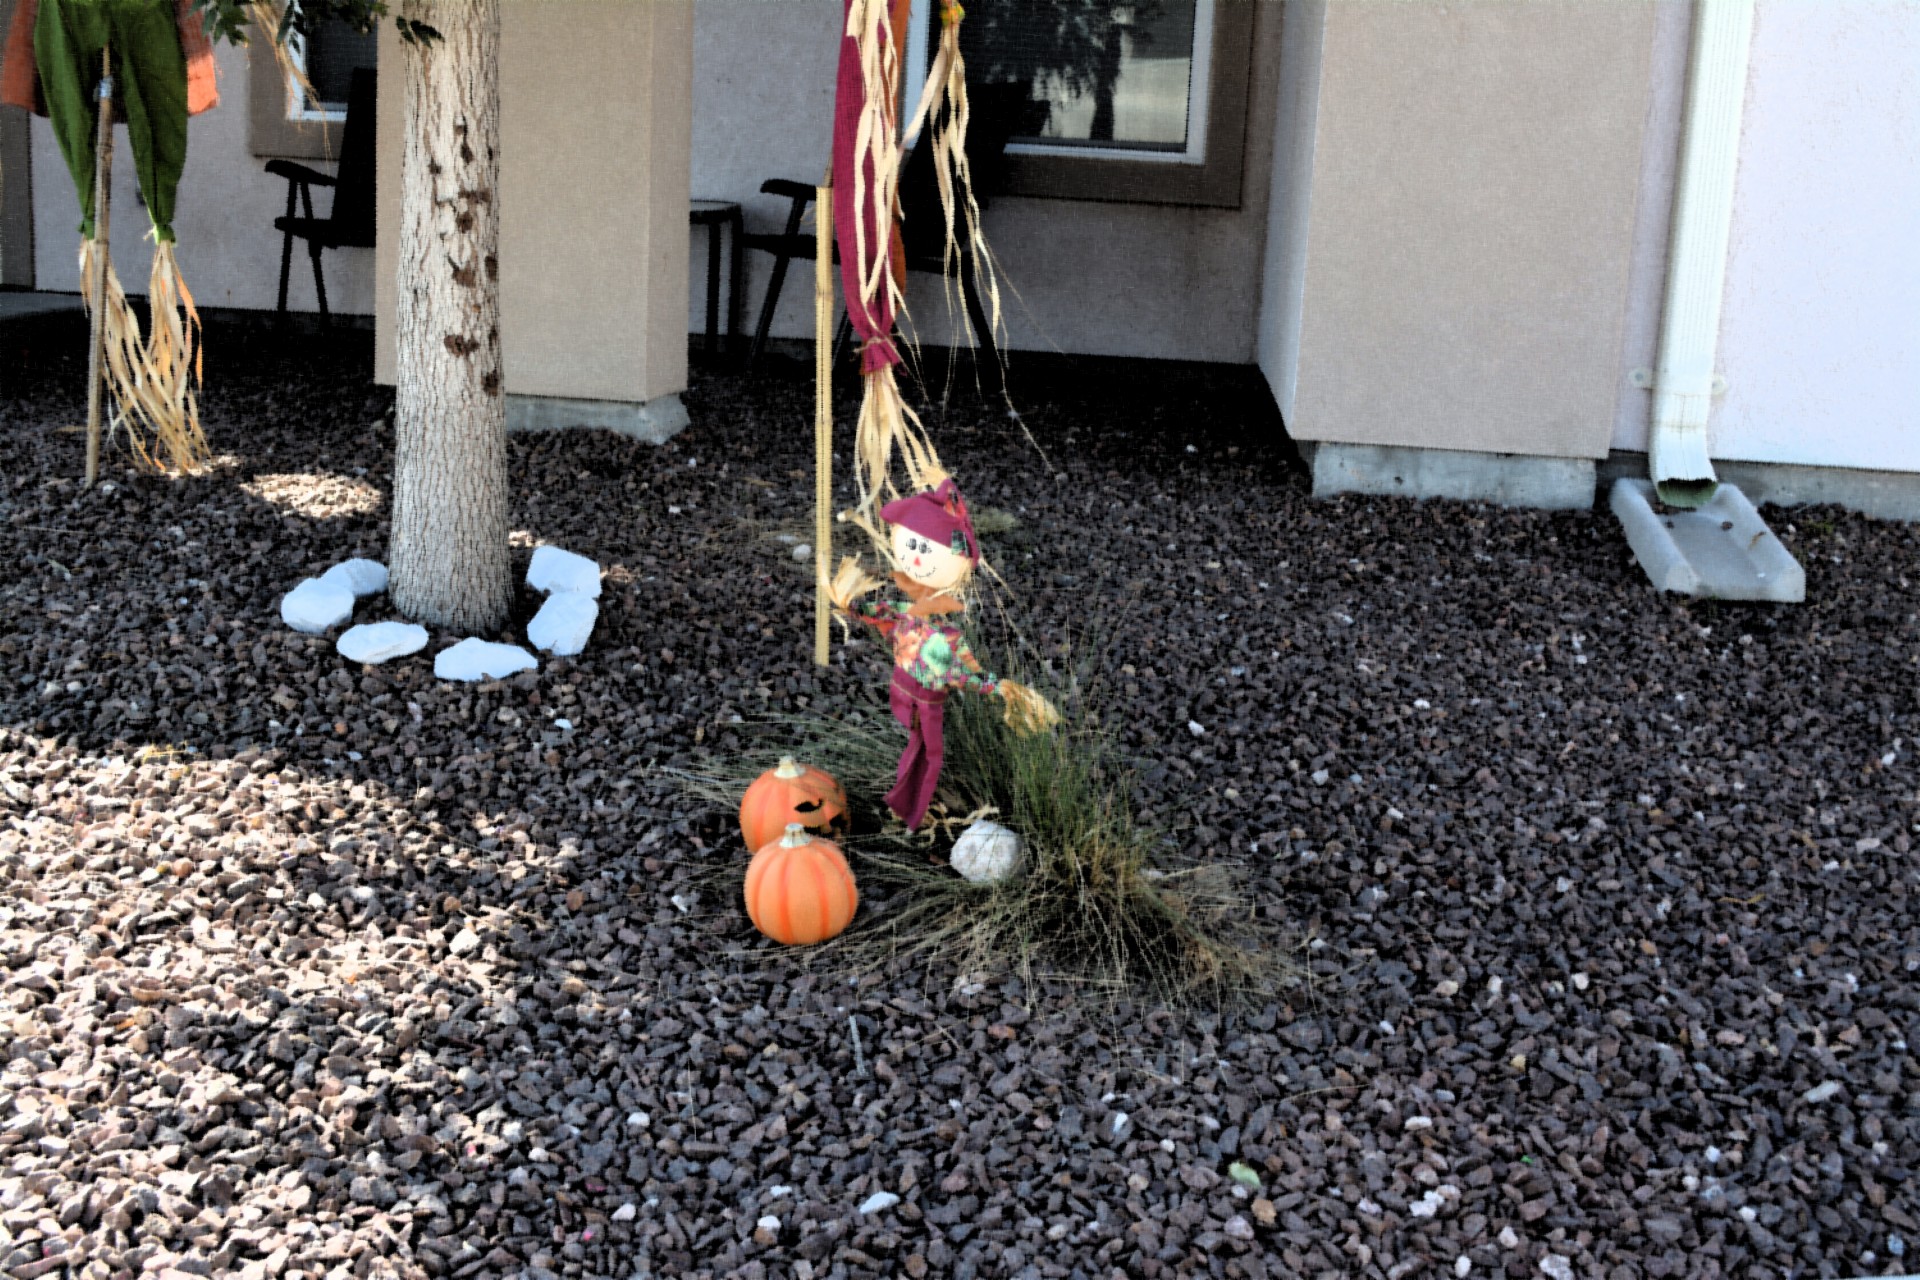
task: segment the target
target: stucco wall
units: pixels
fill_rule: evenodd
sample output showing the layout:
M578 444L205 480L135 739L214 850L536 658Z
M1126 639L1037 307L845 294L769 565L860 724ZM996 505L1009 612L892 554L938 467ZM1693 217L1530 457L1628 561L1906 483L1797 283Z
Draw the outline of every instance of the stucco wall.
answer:
M1039 199L996 199L986 217L986 232L1004 268L1011 347L1248 363L1254 361L1280 61L1281 4L1260 0L1240 209L1229 210ZM696 196L741 201L753 230L779 230L788 202L757 194L760 183L770 176L817 182L827 163L840 0L699 0L695 7L695 70L692 189ZM790 276L773 332L779 336L812 336L811 275L798 269ZM908 300L925 340L945 342L950 332L937 278L915 275ZM687 328L704 328L704 235L692 239ZM758 314L772 260L749 255L745 325L749 330Z
M1447 4L1340 3L1327 5L1302 309L1298 385L1290 428L1302 439L1590 458L1605 455L1612 435L1654 30L1653 5L1641 3L1511 3L1507 0L1456 0Z
M1258 361L1285 419L1290 421L1294 412L1306 278L1309 223L1327 0L1290 0L1286 7L1279 74L1268 227L1258 331Z
M1764 0L1758 7L1741 147L1719 355L1729 386L1710 427L1713 457L1920 472L1920 207L1920 5L1907 0L1848 0L1844 3Z
M275 306L282 239L271 223L284 212L286 182L264 174L264 161L250 154L247 138L247 59L245 51L223 46L216 52L221 105L190 120L188 154L179 189L175 224L181 268L200 305L271 310ZM42 290L78 291L78 202L48 122L36 118L32 125L36 286ZM136 202L136 184L124 127L117 129L112 204L112 251L120 279L131 293L144 293L151 259L147 214ZM341 313L369 313L373 304L373 252L364 248L327 251L325 271L330 308ZM299 310L316 310L310 265L296 242L288 305ZM324 216L332 194L315 192L316 212ZM311 161L313 166L330 172L331 166Z

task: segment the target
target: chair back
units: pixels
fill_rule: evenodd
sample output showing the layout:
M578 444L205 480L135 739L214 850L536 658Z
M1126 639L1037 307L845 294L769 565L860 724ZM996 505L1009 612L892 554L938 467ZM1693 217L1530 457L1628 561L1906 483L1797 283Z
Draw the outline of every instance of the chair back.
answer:
M374 69L359 68L352 71L331 217L338 244L370 248L375 242L375 190L377 151L376 128L377 79Z
M968 85L969 125L965 148L977 203L983 212L1004 179L1006 147L1032 119L1029 86L1018 83ZM909 155L901 173L900 188L904 248L910 260L936 258L944 253L944 221L932 148L925 144L925 131ZM956 210L956 220L965 215L963 210Z

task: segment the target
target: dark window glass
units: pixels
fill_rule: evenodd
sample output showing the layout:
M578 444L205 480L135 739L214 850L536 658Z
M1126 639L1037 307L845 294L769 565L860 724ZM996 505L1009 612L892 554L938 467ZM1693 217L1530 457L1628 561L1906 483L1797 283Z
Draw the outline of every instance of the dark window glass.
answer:
M308 104L310 110L345 111L353 70L360 68L373 68L376 63L377 38L375 34L359 34L343 21L332 19L325 22L307 42L305 63L307 75L313 89L314 100Z
M1119 4L1104 0L974 0L966 5L960 38L970 80L980 83L1015 82L1029 85L1035 115L1023 135L1030 141L1081 147L1185 152L1196 122L1188 119L1198 0L1141 0Z

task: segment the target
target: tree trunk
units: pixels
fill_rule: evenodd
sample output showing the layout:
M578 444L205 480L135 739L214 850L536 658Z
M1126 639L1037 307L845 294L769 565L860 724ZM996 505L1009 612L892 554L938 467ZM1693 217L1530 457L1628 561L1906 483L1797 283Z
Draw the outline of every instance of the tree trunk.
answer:
M405 45L406 113L398 255L396 439L389 596L400 613L423 622L469 633L495 631L506 621L512 596L508 535L505 415L498 319L498 80L499 0L412 0L405 13L438 29L441 39Z

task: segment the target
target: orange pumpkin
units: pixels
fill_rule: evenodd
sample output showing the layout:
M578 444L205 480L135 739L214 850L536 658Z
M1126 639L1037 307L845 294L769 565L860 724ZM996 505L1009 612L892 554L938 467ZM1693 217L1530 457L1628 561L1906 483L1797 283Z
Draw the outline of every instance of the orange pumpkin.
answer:
M799 764L791 757L783 757L775 768L764 773L747 788L740 806L740 827L748 850L758 851L781 836L787 825L796 823L823 834L847 812L847 799L841 787L828 773L813 766Z
M800 823L790 823L781 838L768 843L755 854L747 870L744 887L745 905L755 926L768 937L787 945L811 945L837 936L851 921L858 906L858 892L851 870L836 844L810 836Z

